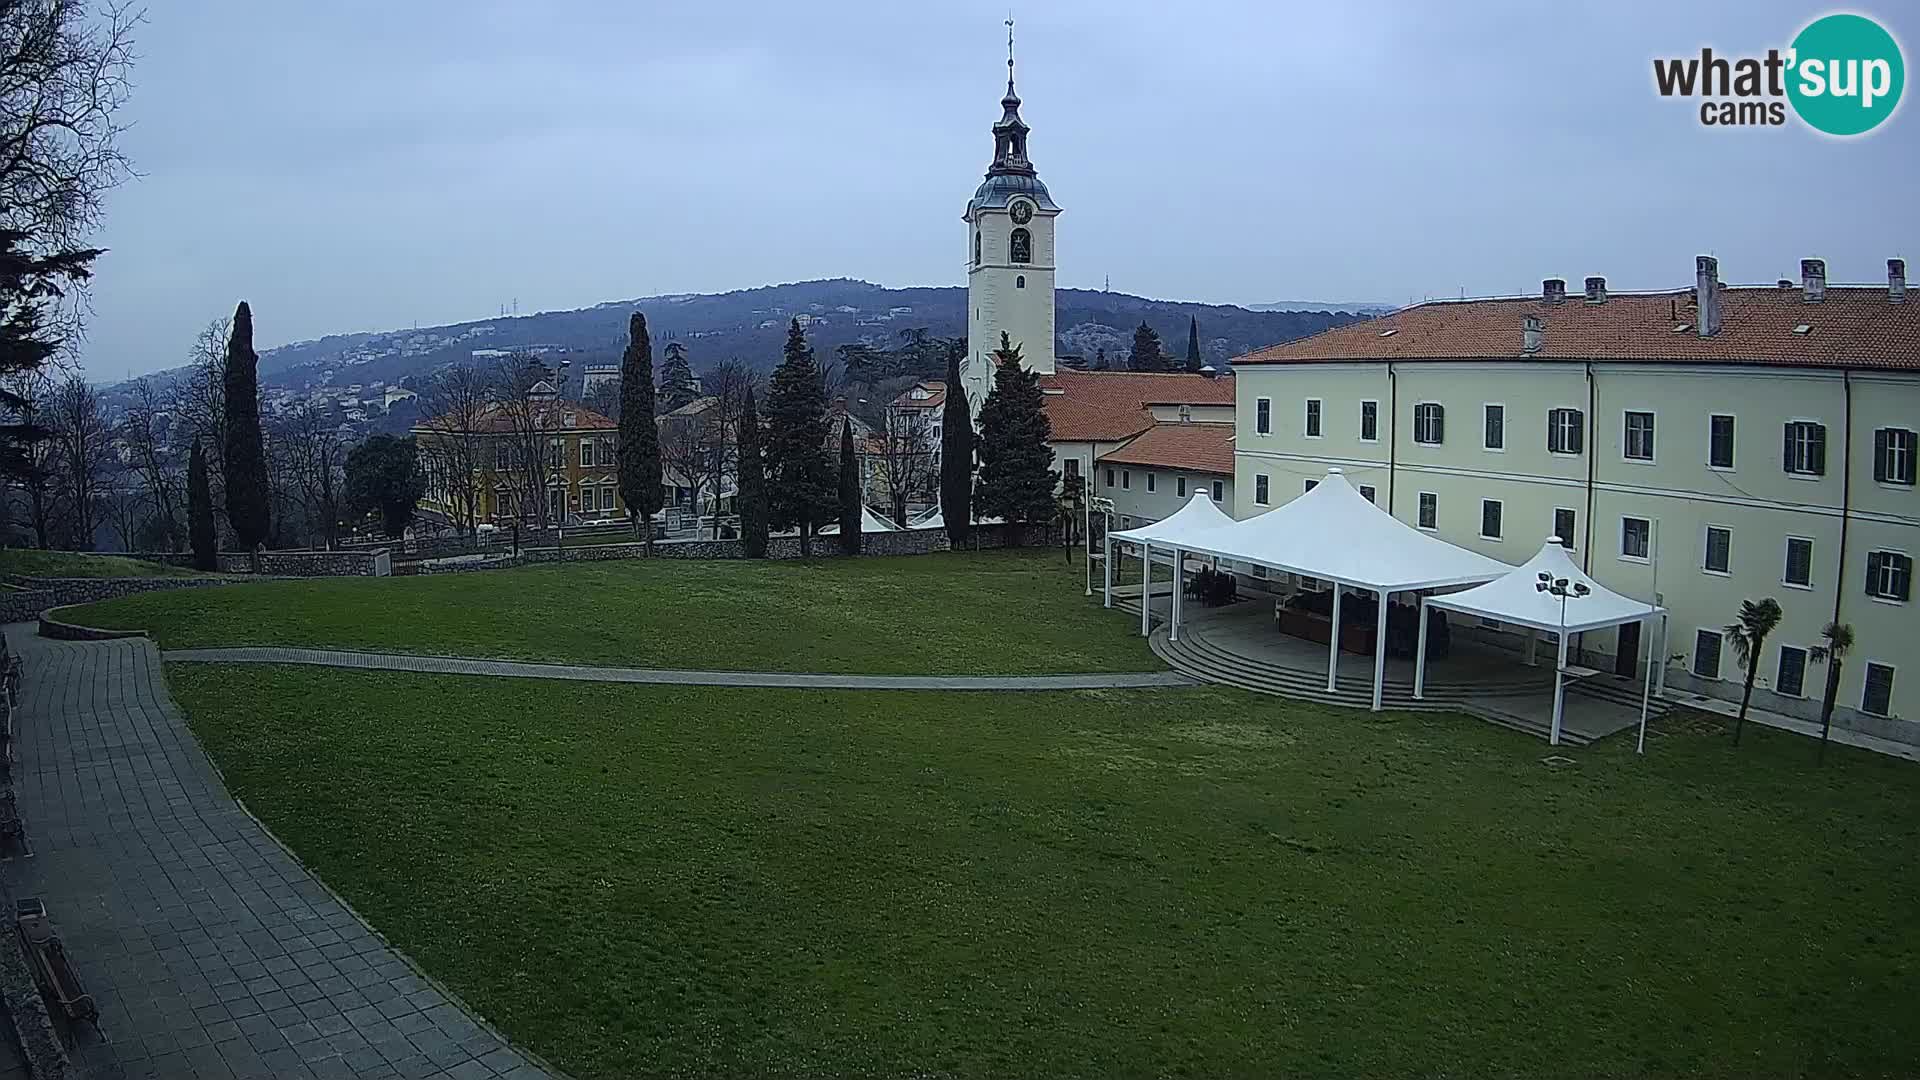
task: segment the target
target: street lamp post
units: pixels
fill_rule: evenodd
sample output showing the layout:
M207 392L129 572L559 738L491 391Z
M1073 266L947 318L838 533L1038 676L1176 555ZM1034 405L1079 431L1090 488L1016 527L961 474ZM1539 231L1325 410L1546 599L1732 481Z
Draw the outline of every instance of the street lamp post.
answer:
M1549 572L1541 571L1535 584L1536 591L1557 596L1560 601L1559 634L1553 706L1549 745L1560 745L1564 705L1564 684L1567 667L1568 648L1566 626L1566 605L1569 598L1579 599L1589 595L1592 591L1587 585L1564 578L1556 578Z
M1112 569L1111 518L1114 511L1114 504L1111 498L1091 496L1091 481L1089 477L1088 482L1089 495L1087 499L1088 515L1088 544L1087 595L1092 596L1091 551L1090 521L1092 512L1100 512L1103 520L1103 555L1102 560L1104 588L1103 606L1111 606Z

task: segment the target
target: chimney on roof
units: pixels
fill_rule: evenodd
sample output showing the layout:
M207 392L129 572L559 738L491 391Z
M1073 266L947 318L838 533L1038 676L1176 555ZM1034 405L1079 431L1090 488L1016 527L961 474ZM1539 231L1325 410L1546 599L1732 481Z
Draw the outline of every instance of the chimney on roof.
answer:
M1545 303L1552 304L1564 303L1566 296L1566 283L1564 279L1556 278L1543 279L1542 286L1542 296Z
M1887 263L1890 302L1899 303L1903 302L1906 294L1906 280L1904 259L1896 258L1890 258Z
M1523 327L1522 348L1523 354L1532 355L1539 353L1543 343L1543 320L1539 315L1528 314L1523 317Z
M1606 280L1603 276L1588 276L1585 280L1585 299L1587 303L1596 304L1605 303L1607 299Z
M1709 255L1701 255L1696 257L1696 287L1695 291L1696 325L1698 336L1708 337L1717 333L1720 327L1721 315L1717 259Z
M1823 259L1802 259L1801 266L1803 301L1811 303L1821 302L1824 298L1826 286L1826 269Z

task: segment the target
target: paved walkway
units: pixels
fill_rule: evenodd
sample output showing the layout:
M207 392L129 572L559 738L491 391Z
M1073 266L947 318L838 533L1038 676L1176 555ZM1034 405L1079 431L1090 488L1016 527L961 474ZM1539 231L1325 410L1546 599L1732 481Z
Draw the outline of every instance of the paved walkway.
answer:
M0 863L0 878L11 895L43 897L101 1014L98 1032L80 1028L73 1057L98 1080L126 1077L540 1077L546 1075L437 990L290 856L229 794L167 695L156 649L145 638L86 643L48 641L18 624L7 628L8 641L25 659L15 772L31 855Z
M605 667L282 647L234 647L172 650L163 655L169 661L315 665L330 667L599 682L773 688L980 691L1030 691L1164 687L1194 685L1193 681L1175 672L1103 673L1017 676L903 676L715 671Z

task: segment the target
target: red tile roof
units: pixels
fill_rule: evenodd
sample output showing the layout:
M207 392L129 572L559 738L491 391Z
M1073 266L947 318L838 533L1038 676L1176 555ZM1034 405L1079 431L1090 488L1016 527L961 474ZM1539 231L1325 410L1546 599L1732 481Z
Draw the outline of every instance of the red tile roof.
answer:
M1154 404L1233 405L1234 397L1232 378L1211 378L1189 373L1095 372L1063 370L1039 379L1055 441L1118 441L1130 438L1155 424L1148 406Z
M1234 425L1226 423L1190 423L1162 422L1153 425L1123 447L1100 456L1099 462L1163 467L1198 472L1232 475L1234 467Z
M1920 296L1893 304L1886 287L1829 286L1822 302L1808 303L1797 285L1790 287L1723 287L1719 295L1723 314L1720 332L1704 338L1696 333L1693 290L1644 294L1613 294L1602 303L1587 303L1577 291L1555 305L1536 297L1423 303L1376 319L1343 326L1234 359L1235 365L1363 360L1558 359L1920 370ZM1537 315L1543 322L1542 346L1532 355L1522 351L1522 324L1526 315Z
M890 402L891 407L899 409L939 409L943 407L946 399L946 385L944 380L925 380L903 392ZM911 394L918 389L929 390L928 397L916 399Z

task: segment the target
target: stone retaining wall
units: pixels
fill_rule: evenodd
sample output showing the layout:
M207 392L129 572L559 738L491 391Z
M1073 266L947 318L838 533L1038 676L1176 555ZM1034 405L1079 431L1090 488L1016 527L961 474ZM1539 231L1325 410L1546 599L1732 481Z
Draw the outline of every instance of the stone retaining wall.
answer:
M522 548L519 554L459 562L404 562L396 565L394 572L403 575L450 573L500 569L528 565L645 558L645 546L637 541L631 543L532 548ZM904 530L892 532L862 534L862 556L920 555L952 550L945 530ZM723 560L745 558L744 541L732 540L661 540L654 543L654 558ZM979 526L967 548L994 549L1006 547L1008 526ZM774 537L769 540L767 558L781 560L801 558L798 537ZM841 557L836 536L816 537L812 546L812 557ZM1021 537L1027 546L1043 546L1048 538L1044 527L1028 526Z
M370 550L332 551L267 551L258 556L261 575L283 577L388 576L391 572L390 550L384 547ZM222 552L217 555L218 570L225 573L253 574L254 556L241 552ZM136 554L131 557L189 569L194 566L194 557L189 553Z
M108 600L149 591L215 586L235 583L232 579L183 577L177 578L55 578L8 575L6 580L17 589L0 592L0 623L31 621L50 608Z

